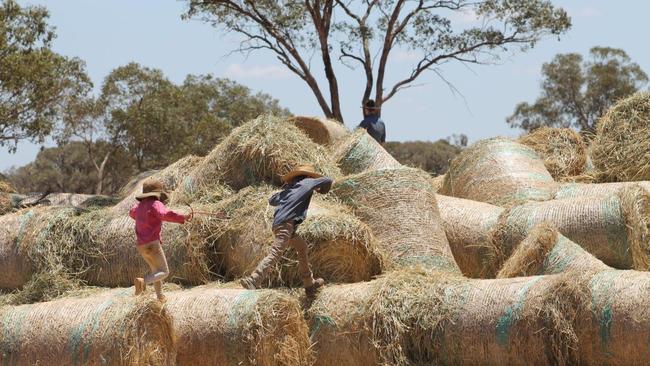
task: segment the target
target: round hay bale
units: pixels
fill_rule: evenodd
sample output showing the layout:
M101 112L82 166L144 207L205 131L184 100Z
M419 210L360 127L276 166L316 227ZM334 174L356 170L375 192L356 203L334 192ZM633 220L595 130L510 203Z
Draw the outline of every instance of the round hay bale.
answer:
M16 192L12 185L8 182L0 178L0 193L16 193Z
M537 275L562 273L572 271L578 271L582 272L607 269L611 268L587 252L581 247L558 232L553 226L546 223L536 225L525 240L521 242L499 271L496 278L508 278Z
M639 186L625 188L617 194L601 197L585 197L544 202L534 202L509 208L502 214L493 239L502 259L508 258L514 249L531 231L536 224L547 222L555 227L565 236L608 265L621 269L640 269L645 270L650 267L648 247L648 224L649 194Z
M570 319L564 317L564 305L558 301L566 294L563 276L546 276L501 280L468 280L442 273L430 274L419 274L406 271L395 271L371 282L325 287L313 302L306 315L309 324L316 355L316 365L378 365L483 364L488 365L569 364L575 361L577 344Z
M296 125L301 130L313 141L318 144L327 146L330 145L349 134L349 132L345 126L345 125L337 121L318 117L300 116L290 117L288 121Z
M496 272L497 254L490 234L498 222L500 216L504 209L490 204L441 195L436 195L437 202L447 239L456 262L465 276L473 278L493 278Z
M620 101L610 108L598 123L596 134L591 146L592 150L591 156L594 164L599 172L599 180L604 181L631 181L650 180L650 166L647 161L647 157L650 152L650 148L647 144L650 139L650 92L640 92Z
M340 171L330 158L326 148L313 142L296 126L284 119L268 115L263 115L233 130L192 172L184 183L186 193L196 198L207 194L217 186L223 183L230 185L233 189L238 190L249 185L254 185L264 182L281 185L280 176L287 173L296 166L302 164L312 164L318 172L333 178L340 176Z
M378 242L378 246L386 255L388 268L394 268L413 265L421 265L428 268L444 270L460 273L448 243L438 209L435 194L431 187L428 174L418 169L405 168L373 170L350 176L336 183L333 189L334 194L351 207L356 215L369 226Z
M572 129L568 128L561 128L541 127L526 135L520 138L518 142L531 148L544 160L544 165L555 180L561 180L565 178L582 174L585 170L587 159L587 147L581 135Z
M605 196L618 193L623 188L637 185L647 190L650 190L650 182L646 181L642 181L638 182L625 182L603 183L567 183L559 184L555 197L555 199L560 199L580 197L588 197Z
M168 300L166 309L173 319L173 325L178 342L178 353L176 361L178 365L249 365L253 366L294 365L311 365L313 361L307 327L298 301L290 296L271 290L253 291L237 289L212 289L199 287L191 290L171 292L167 294Z
M543 161L534 150L526 146L505 138L499 137L480 141L465 149L453 159L446 174L443 186L439 193L454 197L469 199L501 206L526 201L545 201L553 198L556 184L546 168Z
M314 194L306 220L298 226L298 234L308 243L310 263L314 274L330 282L355 282L368 280L381 272L381 258L369 228L357 218L343 205L323 200L319 195ZM248 187L219 203L219 209L227 213L230 218L225 225L223 233L216 237L217 262L222 266L220 271L228 279L240 278L251 273L257 265L266 255L273 242L273 235L271 231L273 208L266 202L273 192L272 186ZM283 259L271 273L268 278L267 286L298 285L302 284L297 265L297 255L293 249L287 248Z
M175 189L183 184L188 175L194 168L200 164L203 158L191 155L188 155L165 168L158 171L147 172L139 175L135 178L123 188L122 200L113 207L113 211L117 213L127 213L136 202L135 197L142 192L142 185L144 181L150 178L154 178L161 181L166 190L171 192L170 202L177 204L191 202L178 202L180 197L175 197Z
M0 193L0 216L4 215L13 211L14 207L13 205L12 194L4 193Z
M171 320L167 312L157 300L131 297L130 295L77 299L65 299L51 302L18 306L7 306L0 308L0 344L2 364L11 365L138 365L174 365L176 356Z
M370 171L389 168L398 168L403 166L395 159L377 142L369 135L365 129L357 129L346 138L341 140L332 148L334 156L341 170L345 174L355 174Z

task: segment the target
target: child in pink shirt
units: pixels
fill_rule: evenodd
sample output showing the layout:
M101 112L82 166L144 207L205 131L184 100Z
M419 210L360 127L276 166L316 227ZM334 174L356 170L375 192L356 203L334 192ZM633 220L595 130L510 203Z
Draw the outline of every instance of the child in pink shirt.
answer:
M162 292L162 281L168 276L169 271L165 255L161 247L161 230L163 221L172 222L182 224L193 219L191 214L186 215L180 214L168 209L164 203L168 197L160 180L150 179L143 183L143 193L135 197L139 202L130 210L129 214L135 221L135 228L137 240L137 249L152 270L143 278L136 278L134 282L136 295L143 293L146 289L147 284L153 283L158 298L162 303L166 300Z

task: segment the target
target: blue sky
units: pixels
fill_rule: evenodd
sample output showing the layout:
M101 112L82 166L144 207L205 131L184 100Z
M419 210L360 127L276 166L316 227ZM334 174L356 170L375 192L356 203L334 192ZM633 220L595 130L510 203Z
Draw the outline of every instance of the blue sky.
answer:
M50 22L58 32L53 48L61 54L80 57L86 62L89 75L97 87L112 69L132 61L160 69L174 82L181 82L187 74L211 73L219 77L228 77L248 86L254 90L269 93L296 114L321 115L320 110L311 92L303 82L286 70L270 54L254 54L246 59L239 55L226 56L237 44L234 36L222 34L210 26L199 21L184 21L180 19L186 5L183 1L169 0L20 0L21 5L34 4L47 6L51 14ZM445 83L431 73L418 80L422 86L402 91L383 108L382 114L387 126L388 140L436 140L457 133L465 133L472 141L498 135L516 136L521 132L509 128L504 121L518 102L534 100L538 96L541 65L558 53L575 52L586 54L595 45L623 48L646 72L650 72L650 50L641 38L650 8L650 2L590 0L555 0L555 4L564 7L572 17L574 27L559 41L555 38L546 38L530 51L507 56L497 66L466 66L449 64L443 67L444 76L460 90L462 96L454 95ZM359 98L364 84L360 71L353 72L337 64L344 116L349 127L355 126L360 118ZM32 162L40 145L21 143L15 155L0 150L0 170ZM388 78L393 80L408 73L410 53L399 52L391 61ZM459 16L455 21L469 21L466 16Z

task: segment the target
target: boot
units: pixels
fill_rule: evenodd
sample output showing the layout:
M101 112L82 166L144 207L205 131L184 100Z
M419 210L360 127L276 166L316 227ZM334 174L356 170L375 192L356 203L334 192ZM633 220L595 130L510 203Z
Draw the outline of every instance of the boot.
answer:
M135 278L134 281L135 293L136 297L137 295L141 295L146 289L146 285L143 278Z
M311 286L305 287L305 292L308 297L311 297L315 295L320 288L324 286L325 282L323 278L318 278L314 280Z

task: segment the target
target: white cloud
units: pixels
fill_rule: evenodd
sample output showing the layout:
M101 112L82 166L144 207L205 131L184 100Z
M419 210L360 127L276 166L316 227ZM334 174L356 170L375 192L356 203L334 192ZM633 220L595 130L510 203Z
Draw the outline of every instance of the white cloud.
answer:
M292 74L285 67L277 65L257 66L247 67L238 63L228 65L224 73L225 76L235 79L251 79L253 78L258 79L277 80L289 78Z

